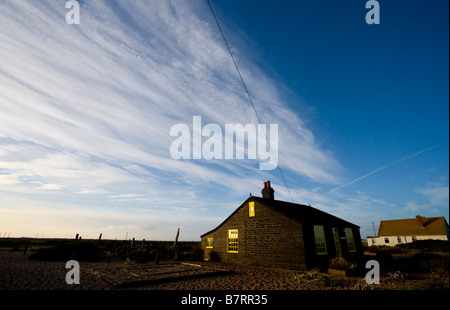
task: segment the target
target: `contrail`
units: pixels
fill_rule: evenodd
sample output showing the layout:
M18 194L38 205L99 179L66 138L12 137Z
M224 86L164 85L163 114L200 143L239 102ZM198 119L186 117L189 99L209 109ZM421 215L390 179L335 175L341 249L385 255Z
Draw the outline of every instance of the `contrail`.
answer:
M374 170L366 174L351 181L350 182L337 187L329 191L330 192L334 192L339 189L348 186L368 177L369 176L380 171L385 169L389 167L404 161L414 157L438 147L440 147L440 145L436 145L426 149L407 156L388 164Z

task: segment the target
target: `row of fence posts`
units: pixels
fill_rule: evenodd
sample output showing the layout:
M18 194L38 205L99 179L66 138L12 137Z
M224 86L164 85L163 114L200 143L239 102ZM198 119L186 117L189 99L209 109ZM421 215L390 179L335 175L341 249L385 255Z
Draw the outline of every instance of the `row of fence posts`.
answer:
M173 246L175 254L174 255L174 259L176 260L178 255L178 251L176 249L180 232L180 228L178 228ZM127 250L127 261L129 261L128 256L131 249L132 251L135 245L135 238L133 237L130 242L130 245ZM155 257L155 263L158 264L159 264L159 251L157 251ZM144 250L145 240L145 239L142 239L141 250L141 255ZM102 237L102 233L100 233L98 241L97 246L100 246L101 239ZM76 239L78 239L79 241L78 236L80 234L76 234Z
M176 247L177 245L180 232L180 228L178 228L173 246L175 251L175 259L177 259L177 254ZM129 251L133 249L135 245L135 240L134 236L131 240L131 241L130 245L127 250L127 256L129 256ZM26 255L29 243L27 238L25 245L23 254ZM159 251L157 251L156 254L155 263L159 264ZM97 243L97 247L99 247L101 242L102 234L101 232L100 234ZM142 239L141 252L143 252L144 251L145 239ZM75 237L75 240L82 240L82 237L81 237L78 232Z

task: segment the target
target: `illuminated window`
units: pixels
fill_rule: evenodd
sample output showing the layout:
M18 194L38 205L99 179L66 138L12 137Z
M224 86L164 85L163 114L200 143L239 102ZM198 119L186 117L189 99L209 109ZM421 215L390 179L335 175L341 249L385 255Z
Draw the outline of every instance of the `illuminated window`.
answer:
M254 217L255 215L255 204L252 200L252 202L249 202L249 217Z
M228 240L227 244L228 246L227 251L230 253L238 253L238 230L236 229L231 229L233 230L228 230Z
M206 248L213 248L213 238L207 238L206 241Z
M353 233L351 228L346 228L345 227L344 232L346 236L347 244L349 253L350 252L356 252L356 248L354 240Z
M325 255L327 254L327 250L326 246L324 230L323 226L319 225L315 225L314 227L315 243L316 249L316 253L319 255Z

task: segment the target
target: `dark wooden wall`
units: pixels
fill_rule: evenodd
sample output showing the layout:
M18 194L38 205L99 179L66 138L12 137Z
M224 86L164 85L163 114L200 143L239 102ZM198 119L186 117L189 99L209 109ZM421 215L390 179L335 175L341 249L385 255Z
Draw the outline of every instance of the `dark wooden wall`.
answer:
M352 262L358 262L363 256L363 249L359 229L354 226L348 225L339 221L329 222L331 221L322 221L318 219L313 223L304 223L303 227L304 233L305 260L307 269L320 268L327 268L330 260L331 259L337 256L332 228L336 228L339 234L339 240L341 248L342 256L345 259ZM327 251L327 255L318 255L316 252L314 230L314 225L322 225L324 228ZM352 229L356 250L356 252L348 252L347 241L344 237L345 237L344 229L348 227Z

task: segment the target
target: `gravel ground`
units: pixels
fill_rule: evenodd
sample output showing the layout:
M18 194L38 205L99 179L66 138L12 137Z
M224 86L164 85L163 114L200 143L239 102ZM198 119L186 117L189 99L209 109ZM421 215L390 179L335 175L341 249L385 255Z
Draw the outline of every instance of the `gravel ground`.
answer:
M315 272L302 272L287 269L231 264L220 262L205 262L200 264L207 267L229 270L230 274L193 278L128 288L130 290L361 290L384 289L393 290L416 289L418 284L433 284L430 280L396 279L389 277L382 277L379 285L368 285L363 277L348 277L331 275ZM68 271L65 267L65 262L30 261L22 252L0 252L0 290L109 290L114 289L110 284L93 275L89 270L99 270L111 268L124 268L124 262L80 262L80 284L67 285L65 278ZM428 289L424 285L421 289Z
M0 252L0 289L15 290L101 290L114 289L111 285L92 274L89 270L95 270L109 268L117 268L125 266L123 262L110 263L106 262L80 262L80 285L70 285L65 282L66 273L70 270L65 268L65 262L58 262L36 261L30 260L20 252ZM302 289L302 285L296 279L299 273L298 271L279 268L273 268L222 263L205 262L201 264L213 268L231 270L231 274L173 281L129 288L140 290L265 290L283 290ZM316 285L310 285L308 289L322 289L317 281Z
M108 268L116 268L124 266L123 262L110 263L106 262L80 262L80 285L68 285L65 280L66 274L69 270L65 268L65 262L53 262L29 260L22 252L0 252L0 289L15 290L70 290L74 289L89 290L97 290L114 289L111 285L93 275L89 270L94 270ZM237 265L222 263L201 263L213 268L231 270L232 274L191 279L187 279L143 286L135 287L131 289L164 290L226 290L230 289L237 290L266 290L271 289L276 290L297 289L296 285L291 279L298 275L298 271L276 268Z
M0 289L15 290L69 290L78 289L88 290L111 289L111 286L102 280L95 277L89 273L87 269L99 263L88 263L80 262L80 285L70 285L66 283L66 275L69 270L65 268L65 262L58 262L36 261L30 260L20 252L4 252L0 251Z

